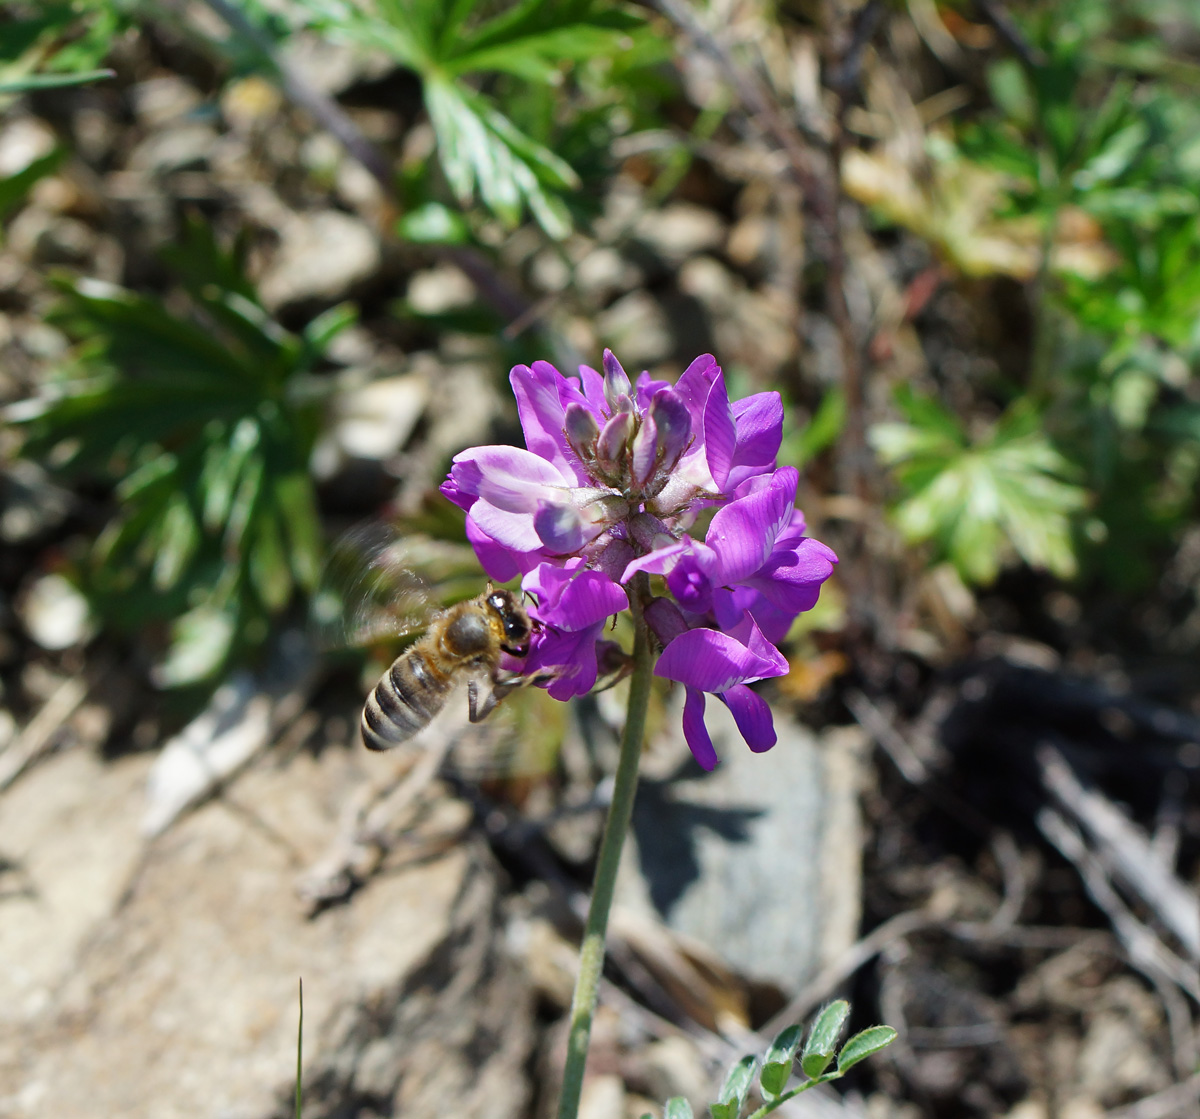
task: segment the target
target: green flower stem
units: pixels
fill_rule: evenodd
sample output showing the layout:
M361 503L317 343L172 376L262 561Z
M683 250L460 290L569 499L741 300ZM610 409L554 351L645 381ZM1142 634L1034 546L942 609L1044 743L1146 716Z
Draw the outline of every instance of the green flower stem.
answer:
M592 1025L604 961L606 932L622 849L629 825L638 782L640 756L653 672L654 658L642 610L644 576L637 576L628 591L635 632L632 675L627 713L615 781L596 868L591 899L580 955L580 965L572 1003L567 1052L558 1118L577 1119Z

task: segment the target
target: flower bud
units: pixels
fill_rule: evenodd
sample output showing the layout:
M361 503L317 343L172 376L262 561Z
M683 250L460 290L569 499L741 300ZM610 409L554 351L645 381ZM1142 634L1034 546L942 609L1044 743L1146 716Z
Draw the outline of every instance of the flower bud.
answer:
M655 393L649 406L648 415L657 430L658 461L660 467L664 472L672 470L688 446L691 436L691 418L683 398L672 388L662 388Z
M569 445L582 462L586 464L594 459L596 451L596 442L600 434L600 428L592 412L578 402L572 402L565 408L564 423L564 434Z
M637 491L644 491L654 476L658 449L658 432L652 416L645 415L631 443L630 466L633 488Z
M610 350L606 349L603 354L604 388L606 400L613 411L632 411L632 404L629 398L631 383L621 364Z
M606 423L600 432L596 444L596 459L599 466L609 478L618 478L622 476L624 463L630 440L634 432L635 418L630 412L618 411Z

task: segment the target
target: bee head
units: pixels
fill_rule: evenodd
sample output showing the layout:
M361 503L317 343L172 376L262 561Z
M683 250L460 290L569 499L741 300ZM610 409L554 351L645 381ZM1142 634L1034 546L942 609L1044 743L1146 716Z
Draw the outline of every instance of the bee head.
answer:
M504 639L501 643L501 648L512 655L522 657L528 654L532 627L528 614L509 590L492 591L486 598L487 605L497 614L503 627Z

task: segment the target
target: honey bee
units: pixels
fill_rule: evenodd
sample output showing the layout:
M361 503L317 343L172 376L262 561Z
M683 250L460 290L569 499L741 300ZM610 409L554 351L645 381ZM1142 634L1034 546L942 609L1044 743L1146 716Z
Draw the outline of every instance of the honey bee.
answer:
M370 644L384 638L424 633L395 659L368 696L361 715L361 736L369 750L387 750L407 742L432 722L459 683L466 681L469 721L481 722L514 690L552 678L545 674L522 675L502 668L502 654L520 658L528 654L535 624L514 593L488 584L484 592L441 611L432 606L430 588L412 568L439 571L438 586L452 589L476 577L473 556L462 556L462 548L424 539L400 539L385 526L371 525L350 531L335 543L313 605L313 625L319 643L328 648Z
M467 678L469 721L481 722L507 694L528 682L518 674L504 672L500 666L502 652L519 658L527 656L534 627L526 611L509 590L493 590L490 585L484 593L435 615L422 638L395 659L367 699L361 715L361 733L365 745L372 750L387 750L404 742L425 728L441 710L459 678ZM484 676L490 683L490 690L481 697L479 683Z

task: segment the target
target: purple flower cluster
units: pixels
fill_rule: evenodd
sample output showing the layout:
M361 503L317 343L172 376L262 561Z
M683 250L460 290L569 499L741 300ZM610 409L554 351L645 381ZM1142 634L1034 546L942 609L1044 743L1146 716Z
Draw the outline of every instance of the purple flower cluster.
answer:
M682 728L699 764L711 769L718 760L704 722L705 692L726 703L751 750L766 751L776 741L769 706L746 685L788 671L777 646L798 614L812 607L837 558L828 547L806 536L803 514L795 508L798 471L775 465L782 436L783 410L779 393L765 392L730 402L721 370L711 354L697 358L673 385L643 373L633 384L611 352L604 352L603 374L583 365L578 379L564 376L545 361L513 368L510 376L528 449L490 445L458 454L442 491L466 512L467 535L488 575L502 582L522 575L522 588L537 601L530 614L541 624L523 671L547 672L550 694L561 700L588 692L596 683L605 622L629 604L624 586L639 572L660 576L669 595L654 595L644 603L646 621L664 648L654 672L687 688ZM700 511L717 506L702 542L687 535Z

